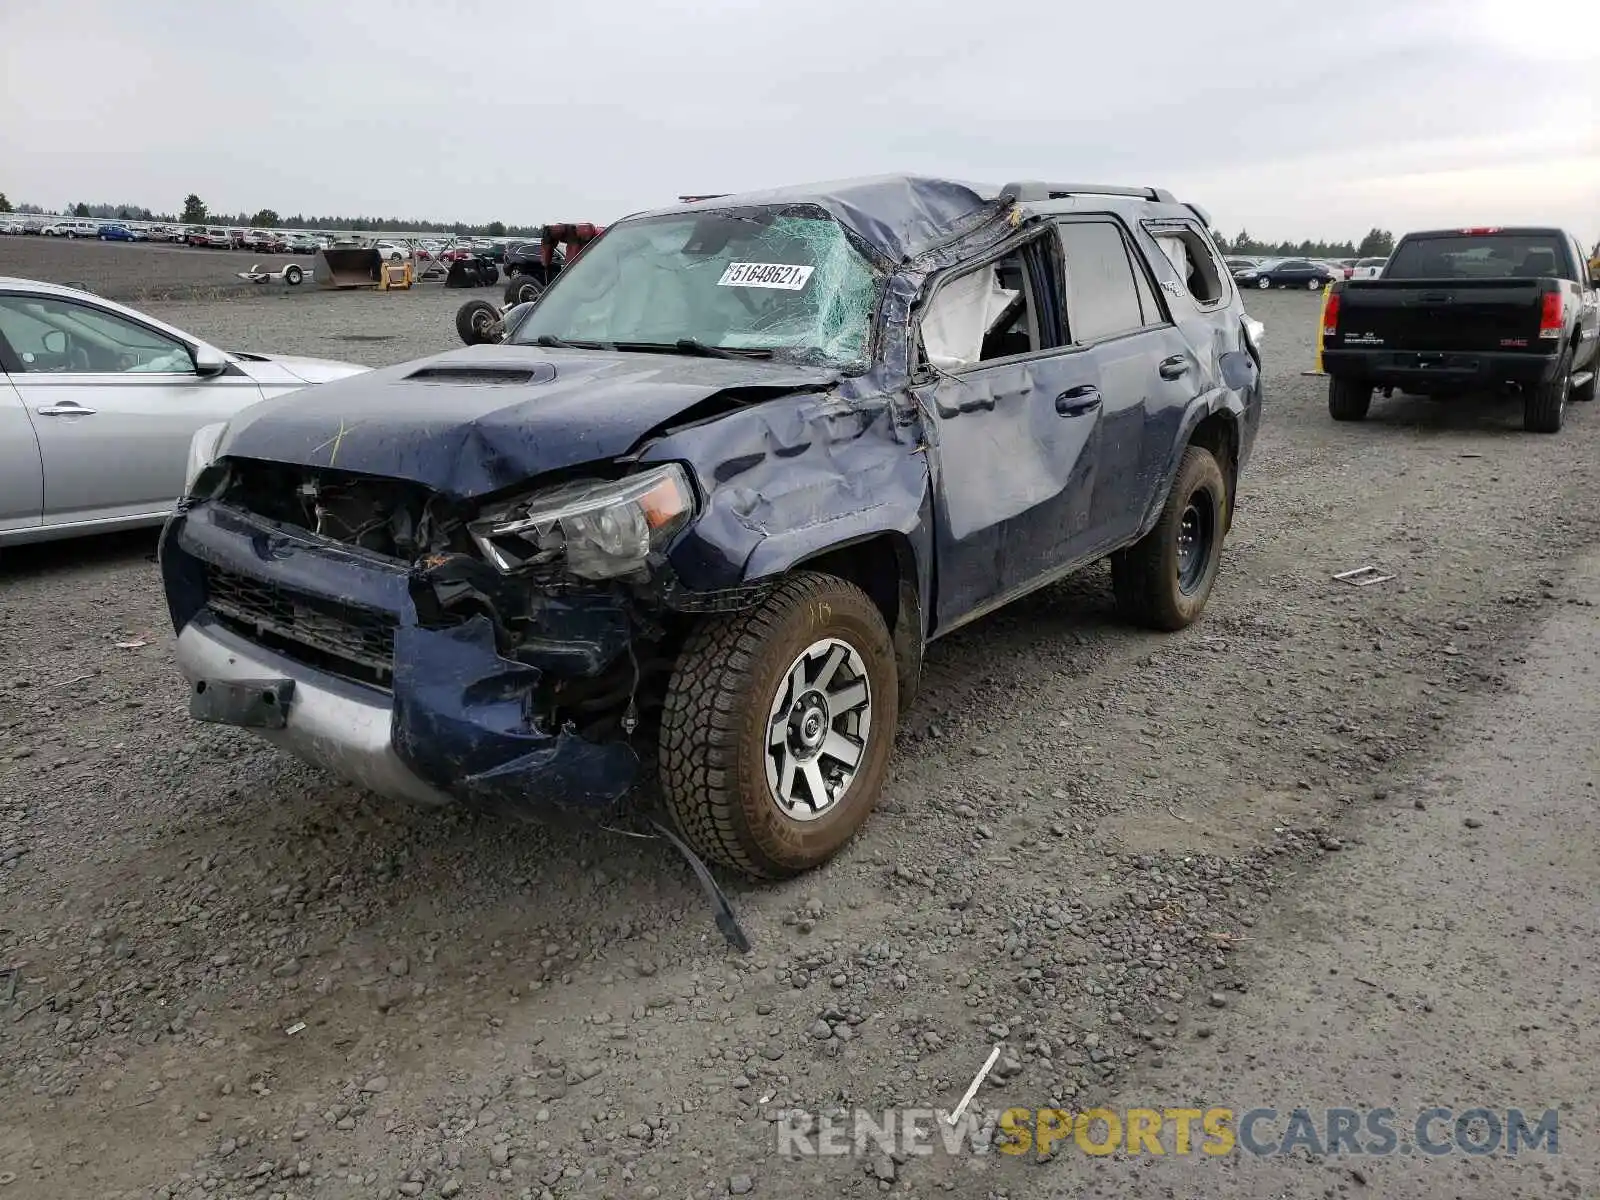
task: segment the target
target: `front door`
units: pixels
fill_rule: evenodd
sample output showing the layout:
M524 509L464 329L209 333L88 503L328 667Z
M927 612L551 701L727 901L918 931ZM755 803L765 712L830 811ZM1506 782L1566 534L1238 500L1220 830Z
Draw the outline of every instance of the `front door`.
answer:
M929 456L935 488L937 569L934 624L942 630L1005 599L1072 560L1079 548L1094 541L1090 521L1102 412L1101 382L1096 352L1067 346L1059 280L1059 248L1052 228L1046 228L1002 257L938 281L919 317L920 354L933 382L916 390L933 416Z
M259 397L258 385L242 374L198 375L188 346L166 334L88 302L16 293L0 294L0 328L21 366L10 378L27 409L37 436L43 475L43 522L46 526L156 514L170 509L182 491L189 443L198 427L229 417L240 405L239 388Z
M11 383L6 371L8 354L4 341L0 338L0 533L38 527L41 522L43 487L38 443L21 396Z

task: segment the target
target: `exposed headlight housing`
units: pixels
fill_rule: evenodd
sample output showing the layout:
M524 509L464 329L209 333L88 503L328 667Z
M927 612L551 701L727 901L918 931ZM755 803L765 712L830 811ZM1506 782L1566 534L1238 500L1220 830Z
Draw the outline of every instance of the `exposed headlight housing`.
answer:
M1261 350L1265 331L1265 327L1263 323L1245 314L1242 318L1242 325L1247 342L1259 354Z
M695 495L683 467L670 463L617 481L581 480L527 496L489 512L469 526L472 537L490 563L507 574L532 566L562 564L572 576L599 581L631 575L644 569L650 556L694 518Z
M188 454L183 495L189 496L202 472L215 461L217 449L227 428L226 421L204 425L193 435Z

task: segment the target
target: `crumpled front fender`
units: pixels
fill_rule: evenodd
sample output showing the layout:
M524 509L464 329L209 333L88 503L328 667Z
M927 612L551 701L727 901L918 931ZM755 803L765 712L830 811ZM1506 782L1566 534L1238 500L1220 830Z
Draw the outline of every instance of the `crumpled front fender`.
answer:
M540 730L533 717L532 699L543 673L540 669L505 659L496 652L493 626L480 615L459 626L441 631L402 626L396 637L393 744L398 755L423 779L478 806L517 815L546 806L596 808L612 805L631 788L639 768L638 754L625 743L591 744L572 732Z

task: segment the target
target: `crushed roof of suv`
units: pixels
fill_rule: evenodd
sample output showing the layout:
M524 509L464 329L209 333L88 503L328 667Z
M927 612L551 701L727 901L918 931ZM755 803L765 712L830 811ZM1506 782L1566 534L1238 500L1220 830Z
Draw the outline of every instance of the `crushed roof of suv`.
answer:
M821 209L880 256L895 264L910 260L970 226L975 226L999 210L1002 189L987 185L921 176L881 175L722 196L688 204L671 205L636 215L648 216L749 207L808 205Z

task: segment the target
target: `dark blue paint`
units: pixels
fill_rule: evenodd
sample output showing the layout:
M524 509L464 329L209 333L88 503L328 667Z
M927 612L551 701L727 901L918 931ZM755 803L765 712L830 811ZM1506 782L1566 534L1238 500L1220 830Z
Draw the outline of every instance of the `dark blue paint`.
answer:
M1013 208L992 189L940 180L885 178L700 202L687 210L808 203L842 222L885 269L869 370L859 375L775 363L498 345L472 347L296 393L236 418L221 454L421 482L459 504L545 485L553 474L630 464L683 463L701 501L698 519L670 546L658 577L639 587L556 596L461 553L433 555L410 567L270 525L208 501L184 507L164 531L161 561L173 622L180 630L204 604L203 559L310 593L393 613L398 621L393 705L395 749L421 778L467 801L522 812L558 804L592 810L620 798L637 774L635 750L541 727L531 701L541 683L615 669L663 605L664 585L703 593L776 578L834 549L871 541L899 580L901 622L894 632L903 686L911 688L925 643L983 611L1132 542L1155 523L1187 441L1204 420L1223 421L1242 468L1254 443L1263 395L1260 371L1243 338L1239 297L1208 309L1197 306L1140 220L1193 221L1185 206L1102 196L1078 205ZM1036 275L1053 281L1039 302L1045 349L949 375L915 367L918 308L942 277L1020 246ZM1050 222L1060 216L1115 214L1151 275L1163 319L1129 336L1086 345L1069 344L1073 293ZM417 614L450 589L467 588L492 613L441 629ZM513 650L505 617L533 633ZM1165 379L1158 366L1180 356L1189 369ZM448 381L449 372L471 369L475 379Z
M696 359L657 354L628 354L482 344L307 389L246 411L232 422L220 454L321 467L412 481L460 498L476 498L524 484L550 471L612 459L625 453L655 427L728 389L766 389L775 395L801 388L825 388L837 377L833 371L744 360ZM446 382L443 377L411 379L419 370L455 369L536 373L532 382Z
M531 698L547 667L505 658L497 650L493 625L481 615L446 630L420 628L410 589L427 575L305 534L274 528L221 505L203 504L173 516L163 532L160 559L174 625L181 630L204 603L203 564L208 562L295 591L337 598L351 604L392 614L396 619L393 744L400 757L420 778L466 802L508 813L536 814L545 809L597 809L619 800L635 782L638 756L627 744L594 745L568 731L542 729L531 715ZM577 665L568 653L549 656L571 675L583 674L586 660L607 664L627 647L630 631L616 604L601 596L588 604L553 599L534 632L577 650Z
M487 618L475 617L462 626L438 632L403 626L397 635L394 695L394 747L401 757L418 775L440 789L482 807L521 813L542 807L603 809L622 797L637 776L638 756L626 743L593 744L571 733L540 730L530 719L530 700L544 672L499 656L493 628Z

